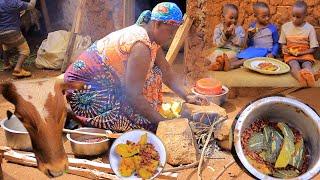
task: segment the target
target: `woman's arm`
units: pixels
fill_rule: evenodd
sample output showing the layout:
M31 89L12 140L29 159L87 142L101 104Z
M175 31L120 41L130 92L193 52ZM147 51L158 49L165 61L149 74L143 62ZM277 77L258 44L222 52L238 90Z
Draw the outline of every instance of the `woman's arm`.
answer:
M129 56L126 70L125 83L125 87L127 99L132 106L136 112L147 118L150 122L157 124L164 119L158 112L154 110L147 100L143 94L143 90L146 78L150 65L151 60L150 57L150 51L148 47L144 44L142 42L138 42L132 47L131 52Z
M163 75L163 81L165 85L166 85L178 95L185 100L186 100L187 96L189 93L185 87L184 88L183 80L178 74L174 72L172 68L165 58L165 55L161 47L158 51L156 58L155 63L161 70Z
M165 57L164 53L162 49L159 49L157 55L155 63L161 69L163 76L163 80L164 84L165 84L178 95L187 102L189 103L201 105L207 105L208 101L204 98L199 96L191 95L191 94L184 85L183 80L183 78L179 77L179 75L173 71L172 67L169 64L165 58Z

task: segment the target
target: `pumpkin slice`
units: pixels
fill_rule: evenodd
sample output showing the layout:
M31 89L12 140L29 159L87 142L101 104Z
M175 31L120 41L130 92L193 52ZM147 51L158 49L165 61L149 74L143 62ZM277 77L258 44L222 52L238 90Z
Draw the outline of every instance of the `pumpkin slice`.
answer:
M121 175L125 177L128 177L132 175L135 170L135 166L133 157L128 157L130 158L122 158L120 162L120 165L119 170Z
M140 139L139 144L142 145L148 144L147 143L147 133L146 133L140 137Z
M140 147L135 145L129 144L118 144L116 147L116 153L121 156L125 158L134 156L134 155L138 154L140 150L139 148Z
M282 123L278 123L277 126L280 130L281 128L282 133L284 136L284 141L279 155L277 159L275 164L275 168L285 168L289 163L290 162L295 151L294 140L294 136L292 131L286 124Z
M261 133L256 133L252 135L249 140L248 147L250 151L257 152L261 152L266 147L264 141L264 135Z
M265 135L264 133L265 139L267 136L268 140L266 144L267 148L267 149L263 158L266 161L270 163L275 163L281 149L281 146L283 142L283 138L280 133L273 128L267 127L265 127L264 130ZM266 133L269 134L271 135L266 135Z
M269 175L273 173L272 172L270 168L265 164L259 163L255 160L251 158L248 156L246 156L246 157L250 164L254 167L259 171L262 173L267 174L265 175Z
M299 138L297 141L297 143L295 145L295 151L293 157L290 162L289 164L293 166L298 169L300 169L303 163L303 156L305 149L304 150L304 145L303 138Z
M203 78L205 79L201 79L196 82L196 87L195 89L198 93L206 95L217 95L222 94L223 90L222 87L222 83L219 81L215 79L211 78Z
M293 178L299 176L300 173L296 171L292 170L278 170L274 172L273 175L275 177L284 179Z

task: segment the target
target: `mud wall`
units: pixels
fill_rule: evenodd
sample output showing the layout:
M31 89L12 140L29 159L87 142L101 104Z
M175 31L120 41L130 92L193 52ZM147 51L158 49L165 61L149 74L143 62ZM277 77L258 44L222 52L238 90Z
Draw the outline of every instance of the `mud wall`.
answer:
M89 35L94 40L100 39L114 30L122 28L123 20L123 12L122 1L118 0L87 0L85 7L83 10L83 18L80 33L84 35ZM48 7L49 15L55 30L59 29L70 30L72 26L74 15L80 0L56 0L54 6ZM47 4L52 4L52 2L47 2Z
M244 26L244 28L247 28L249 23L254 20L252 6L253 3L257 2L257 0L187 0L187 13L194 19L194 23L190 31L189 37L188 37L185 50L185 58L187 71L200 71L204 70L203 66L204 62L204 58L201 56L203 51L212 47L212 42L213 32L216 25L220 22L221 12L221 7L226 3L233 3L239 7L239 18L238 23ZM279 28L284 23L290 20L291 8L295 1L296 0L262 0L269 4L271 13L271 22L275 23ZM316 27L317 33L320 37L320 0L306 0L309 6L308 11L308 16L307 21Z

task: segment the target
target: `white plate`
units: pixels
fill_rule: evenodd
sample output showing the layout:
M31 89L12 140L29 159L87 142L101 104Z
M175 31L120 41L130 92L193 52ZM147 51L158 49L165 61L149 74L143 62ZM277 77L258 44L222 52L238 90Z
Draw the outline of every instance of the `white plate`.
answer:
M157 172L151 179L155 178L160 174L163 169L164 165L166 164L167 156L165 147L160 139L154 134L148 131L142 130L133 130L125 133L115 140L111 147L109 157L110 164L112 169L117 176L122 179L143 179L136 176L136 172L134 172L132 176L128 177L124 177L120 175L119 168L121 158L115 151L117 145L120 144L126 144L127 139L128 140L133 142L138 143L142 135L146 134L147 132L148 141L146 142L153 144L153 145L159 154L160 158L160 165L157 170L158 170L158 174Z

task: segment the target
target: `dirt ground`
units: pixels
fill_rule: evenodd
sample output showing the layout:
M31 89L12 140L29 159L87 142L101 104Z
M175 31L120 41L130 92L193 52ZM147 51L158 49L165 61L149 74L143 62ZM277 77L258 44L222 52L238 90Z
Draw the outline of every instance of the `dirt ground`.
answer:
M35 168L26 167L10 163L4 162L2 165L5 180L18 180L22 179L26 180L30 180L49 179ZM204 167L205 167L202 173L204 179L212 179L216 178L219 173L223 168L223 166L234 160L229 153L222 153L217 156L223 158L218 160L210 159L205 161ZM306 89L290 94L295 97L312 106L320 114L320 103L319 98L314 97L320 97L320 90L315 88L313 89ZM229 118L234 118L244 105L245 105L257 97L241 97L234 99L229 99L227 103L223 107L226 108ZM227 169L219 179L254 179L249 176L235 163ZM59 75L61 71L38 70L33 67L29 68L33 73L33 76L30 78L40 78L51 77ZM4 119L6 115L6 111L14 109L13 105L9 103L0 95L0 119ZM191 170L186 170L180 173L178 179L184 180L185 179L196 179L197 169L189 169ZM9 80L14 80L9 72L0 72L0 78L1 82ZM61 177L55 179L61 179L76 180L87 179L82 177L66 174ZM5 138L3 130L0 130L0 146L5 144ZM64 144L67 153L72 153L70 144L66 141ZM180 75L183 74L183 67L179 65L175 67L176 71L180 72ZM315 179L320 179L320 174Z

